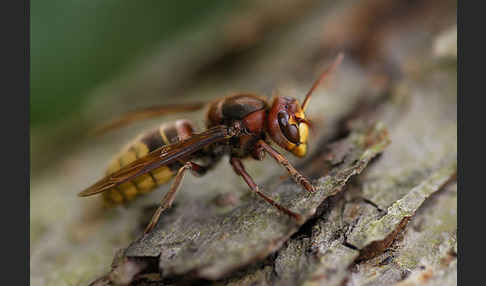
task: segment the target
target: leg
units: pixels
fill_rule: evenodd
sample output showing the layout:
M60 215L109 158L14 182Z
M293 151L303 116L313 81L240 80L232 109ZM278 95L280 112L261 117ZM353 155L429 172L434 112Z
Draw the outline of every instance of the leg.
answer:
M175 196L180 187L185 174L185 171L189 169L196 175L200 175L205 174L206 168L192 162L186 162L178 171L173 182L169 191L165 195L161 201L149 224L147 226L144 232L144 234L148 233L154 228L157 223L162 212L169 208L172 204L175 198Z
M273 148L262 140L259 140L257 144L257 148L263 148L263 150L271 156L280 164L286 169L294 181L303 186L307 191L312 192L316 191L314 187L308 179L303 176L300 172L295 169L286 158Z
M300 222L302 219L301 215L291 211L287 208L279 204L269 197L260 191L257 184L253 180L249 174L246 171L240 159L233 157L230 160L231 165L232 165L235 172L243 178L250 188L254 192L276 208L290 216Z

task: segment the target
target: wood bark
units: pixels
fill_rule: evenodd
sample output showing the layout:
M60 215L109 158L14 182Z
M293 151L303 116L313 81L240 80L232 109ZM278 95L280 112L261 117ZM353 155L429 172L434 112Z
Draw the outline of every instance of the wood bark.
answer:
M218 45L218 54L208 58L209 41L198 37L205 50L189 49L192 61L199 58L209 59L204 64L181 71L178 80L163 72L155 81L156 67L138 73L152 76L150 86L174 80L160 98L165 101L176 101L175 94L184 92L184 101L213 99L232 91L249 90L268 95L277 93L302 99L313 81L340 50L346 52L344 61L329 81L317 90L311 101L308 114L315 126L307 158L290 160L319 187L315 194L309 194L287 177L285 171L270 158L260 162L246 162L246 168L265 193L304 217L303 223L297 223L250 192L242 180L233 173L226 159L215 170L200 178L187 176L172 208L163 214L155 230L142 238L142 232L152 213L154 205L167 190L168 185L128 206L102 212L99 197L79 199L75 193L100 177L110 157L140 130L161 124L155 120L135 125L100 138L83 141L74 152L33 179L31 193L31 285L62 285L66 282L75 285L182 285L203 283L215 285L455 285L457 270L457 111L456 54L454 47L455 6L439 1L425 1L421 4L405 4L400 1L368 1L357 5L346 2L339 8L326 1L302 6L292 15L270 9L258 10L283 20L265 22L265 30L254 29L255 40L244 42L248 50L237 55L228 55L223 44ZM161 121L185 117L194 121L202 130L204 111L191 114L169 116ZM225 57L237 59L239 64L228 72L220 64ZM135 89L140 82L134 77L123 84ZM96 102L85 114L89 114L107 105ZM114 92L121 89L112 84L99 90ZM176 57L177 51L163 51L164 58ZM227 27L240 27L236 15ZM375 23L375 15L381 15L383 24ZM135 98L127 93L122 96L129 102ZM163 69L163 63L153 60L158 69ZM202 70L205 74L195 75L194 69ZM144 103L149 104L155 99L149 96ZM184 82L190 80L192 85L183 88Z

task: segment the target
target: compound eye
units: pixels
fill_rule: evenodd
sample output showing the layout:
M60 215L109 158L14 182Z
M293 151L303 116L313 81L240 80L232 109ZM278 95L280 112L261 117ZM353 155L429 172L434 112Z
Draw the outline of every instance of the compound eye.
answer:
M300 142L300 136L298 128L295 124L289 124L289 114L285 111L280 111L278 114L278 122L281 130L286 138L291 142L295 144L299 144Z

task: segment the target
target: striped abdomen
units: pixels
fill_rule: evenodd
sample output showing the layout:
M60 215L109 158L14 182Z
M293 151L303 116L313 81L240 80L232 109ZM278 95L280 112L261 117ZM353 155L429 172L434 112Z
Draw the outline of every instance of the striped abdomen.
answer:
M193 132L193 125L187 120L178 120L174 122L165 124L156 129L143 134L127 147L118 155L114 159L110 164L106 173L108 175L115 172L139 158L160 147L190 137ZM181 164L177 162L172 164L158 168L146 174L142 175L131 181L122 184L110 190L103 193L104 200L108 205L121 204L132 200L141 194L145 194L153 191L156 187L169 181L176 173Z

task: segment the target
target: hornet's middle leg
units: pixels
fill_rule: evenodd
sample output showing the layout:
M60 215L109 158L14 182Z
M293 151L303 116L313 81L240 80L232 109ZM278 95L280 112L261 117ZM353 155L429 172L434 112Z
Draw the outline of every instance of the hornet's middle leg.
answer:
M240 159L233 156L230 160L231 165L232 165L235 172L243 178L250 188L254 192L276 208L300 222L302 219L301 215L294 212L283 206L279 204L269 197L260 191L258 186L251 177L246 171Z

